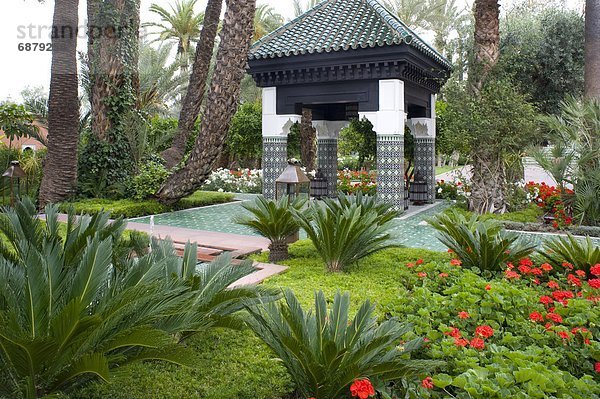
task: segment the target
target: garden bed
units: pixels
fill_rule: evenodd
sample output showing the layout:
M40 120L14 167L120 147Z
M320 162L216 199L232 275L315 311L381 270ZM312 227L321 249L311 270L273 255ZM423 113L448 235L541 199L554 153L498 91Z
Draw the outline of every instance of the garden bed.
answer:
M65 213L71 205L77 214L83 213L94 214L104 211L109 212L112 218L121 217L132 218L168 212L177 210L200 207L231 202L234 201L234 194L217 192L198 191L193 194L180 200L172 206L166 206L153 199L141 200L124 199L118 200L102 199L96 198L64 203L60 205L60 210Z
M392 316L414 324L416 334L427 337L429 343L422 353L424 357L446 361L446 365L431 374L436 388L429 390L422 388L419 381L413 381L411 387L418 398L452 398L444 389L458 398L539 398L543 397L590 398L600 394L600 387L594 367L600 356L597 326L600 322L600 309L590 297L590 289L585 282L582 288L568 286L562 270L555 270L551 281L558 281L562 291L582 292L581 298L570 299L568 308L557 302L552 310L540 302L540 297L551 295L545 283L538 286L525 273L517 281L499 276L486 278L450 263L451 257L448 253L411 249L388 250L365 259L349 273L328 273L309 242L302 241L291 247L292 259L282 263L290 267L287 273L268 280L264 285L292 289L304 307L312 307L314 290L323 290L329 300L338 290L351 292L351 306L354 313L364 299L374 300L380 320ZM184 368L152 362L130 366L134 377L125 378L118 375L107 385L91 385L71 398L163 398L198 397L214 399L239 398L285 399L293 389L290 380L282 366L258 339L248 332L219 330L192 338L188 345L196 350L195 369ZM482 325L489 326L493 334L482 343L473 341L475 328ZM534 312L548 318L546 328ZM466 344L456 338L459 332ZM255 258L264 262L265 254Z

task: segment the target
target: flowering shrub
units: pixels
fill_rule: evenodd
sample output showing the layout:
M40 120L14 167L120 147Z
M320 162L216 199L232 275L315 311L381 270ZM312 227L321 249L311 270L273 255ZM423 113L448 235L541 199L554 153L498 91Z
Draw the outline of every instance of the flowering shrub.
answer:
M457 201L457 203L466 206L468 198L471 194L469 186L463 182L459 178L451 182L449 181L441 180L437 181L436 198L440 199L444 199Z
M250 193L262 193L262 170L254 169L241 169L237 170L219 169L217 171L213 172L209 178L202 187L202 190L211 191L227 192Z
M427 334L426 355L435 360L444 360L448 363L437 373L413 387L421 398L541 398L545 397L584 398L597 397L600 393L600 384L595 382L600 371L600 346L598 325L600 318L600 264L590 268L590 272L576 271L567 263L559 269L547 263L538 264L528 257L507 265L502 279L495 278L490 281L449 261L445 264L407 262L401 277L407 289L411 289L411 295L400 298L398 303L389 306L389 312L414 324L416 334ZM428 277L420 278L419 273L425 273Z
M376 195L376 173L364 171L353 171L345 169L346 170L338 171L338 190L343 192L346 194L354 194L360 192L364 194L372 195Z
M563 193L558 187L550 186L543 182L541 183L529 182L525 185L525 189L529 192L529 197L533 203L534 202L548 214L554 217L552 224L555 229L562 229L572 224L573 220L569 210L565 206L562 198L566 195L572 195L573 191L566 188Z

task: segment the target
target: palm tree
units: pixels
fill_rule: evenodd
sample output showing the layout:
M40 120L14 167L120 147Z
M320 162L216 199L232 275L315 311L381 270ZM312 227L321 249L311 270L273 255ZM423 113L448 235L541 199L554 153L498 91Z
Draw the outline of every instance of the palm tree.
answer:
M440 6L436 4L434 0L422 1L424 0L385 0L384 4L386 8L398 16L399 19L411 28L417 30L425 30L429 28L429 21L431 20L431 16Z
M323 0L293 0L293 4L294 12L295 16L297 17L303 14L314 7Z
M289 237L298 232L299 226L291 210L291 209L300 210L307 201L297 198L293 202L286 196L277 201L273 200L268 200L261 196L252 202L243 202L242 205L252 216L243 215L235 218L234 221L239 224L250 227L255 231L270 240L269 251L269 261L275 263L289 258L288 249L288 241Z
M169 112L169 106L175 103L183 95L188 79L188 74L178 74L179 67L178 63L169 63L169 58L173 46L169 43L163 43L157 48L152 47L146 43L142 43L140 47L139 75L140 77L140 90L138 100L138 108L147 114L151 115L156 114L167 115Z
M278 13L270 6L266 4L264 4L257 7L254 20L254 29L255 29L253 38L255 41L260 39L269 33L277 29L283 25L284 21L283 17Z
M206 112L202 120L201 129L186 165L170 176L157 195L160 200L165 203L172 203L183 197L192 193L206 180L212 171L222 151L227 133L233 116L237 109L241 81L244 75L247 62L247 56L253 33L253 24L255 9L255 0L227 0L227 10L222 31L220 35L220 44L217 54L217 61L213 78L206 102Z
M170 168L176 165L183 159L188 141L201 110L202 102L206 89L216 36L218 31L223 0L209 0L204 15L203 25L199 41L197 45L194 62L186 94L183 101L179 117L178 129L170 148L162 152L161 156L165 159L166 166Z
M57 28L60 34L52 36L52 57L50 90L48 104L48 151L44 166L44 172L41 184L39 198L40 206L53 202L62 201L72 194L77 181L77 150L79 138L79 111L77 57L77 36L79 0L55 0L53 26Z
M600 0L587 0L585 12L585 96L600 99Z
M470 74L472 92L476 95L480 93L487 77L492 68L496 65L500 55L499 48L500 37L499 28L499 5L498 0L476 0L474 6L475 25L474 38L474 58Z
M145 27L157 27L160 29L159 36L156 40L177 40L177 57L181 64L181 70L185 71L188 67L189 60L192 49L192 42L197 40L200 35L201 26L204 20L204 13L196 14L194 10L197 0L181 0L172 5L169 10L156 4L150 5L150 11L158 15L161 19L160 23L151 22L142 24Z
M425 16L428 27L434 34L434 44L437 50L443 55L447 55L448 40L451 36L452 32L458 32L461 26L469 19L469 15L465 13L465 8L459 8L457 4L457 0L437 0L430 5L430 13Z

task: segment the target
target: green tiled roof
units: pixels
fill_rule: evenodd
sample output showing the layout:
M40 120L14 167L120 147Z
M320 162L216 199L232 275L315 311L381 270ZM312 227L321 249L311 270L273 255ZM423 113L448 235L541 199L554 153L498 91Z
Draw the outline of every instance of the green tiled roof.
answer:
M296 55L317 53L400 44L405 43L417 49L446 67L451 68L450 63L440 54L426 43L394 15L376 0L324 0L312 9L253 44L250 50L249 59L258 59L284 57Z

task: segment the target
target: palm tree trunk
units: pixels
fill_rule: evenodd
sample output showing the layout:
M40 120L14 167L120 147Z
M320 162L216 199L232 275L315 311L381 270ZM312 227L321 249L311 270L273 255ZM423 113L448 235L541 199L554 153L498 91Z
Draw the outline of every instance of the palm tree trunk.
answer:
M56 0L54 8L52 46L51 80L50 85L48 119L48 151L44 166L44 171L40 189L39 200L40 207L48 203L57 202L64 200L73 193L77 179L77 156L79 116L77 57L78 0Z
M479 97L491 70L496 66L499 56L499 7L498 0L475 0L474 10L475 18L474 47L474 60L469 72L470 88L474 96ZM471 181L471 196L469 200L470 209L479 213L494 212L502 213L506 210L504 193L505 181L504 164L500 154L491 154L486 149L486 143L481 143L482 148L475 147L471 149L473 161L473 171Z
M289 258L288 245L284 240L282 241L276 241L272 242L269 246L269 262L276 263L285 260Z
M300 146L301 160L307 171L312 171L316 169L315 161L316 157L316 130L312 124L312 110L307 108L303 108L300 127Z
M587 0L585 12L585 96L589 98L596 98L600 100L600 0Z
M183 168L171 175L157 194L158 198L164 203L172 203L198 189L210 174L221 153L232 118L237 109L241 81L244 75L247 64L247 56L253 32L253 23L256 0L227 0L227 9L217 57L217 62L213 79L207 100L206 114L202 120L201 131L197 138L189 160Z
M186 95L183 102L179 118L178 130L171 147L161 154L165 160L168 168L172 167L181 161L185 153L187 142L193 130L196 121L200 112L202 101L205 93L213 50L218 28L222 6L222 0L209 0L206 8L203 26L198 44L196 50L195 58Z
M479 95L490 71L496 64L499 58L499 44L500 40L499 27L499 7L498 0L476 0L474 7L475 21L474 44L474 61L470 72L471 88L475 95Z

